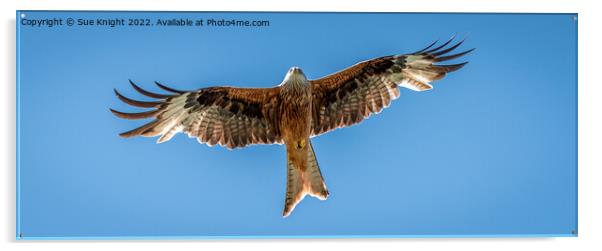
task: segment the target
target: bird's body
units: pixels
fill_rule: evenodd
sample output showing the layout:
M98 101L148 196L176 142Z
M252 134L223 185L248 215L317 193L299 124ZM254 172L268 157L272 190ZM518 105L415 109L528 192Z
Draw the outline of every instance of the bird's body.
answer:
M288 145L296 142L305 141L309 138L311 130L311 100L312 102L311 85L303 73L300 69L295 67L290 69L281 86L279 95L282 102L282 117L280 123L280 128L282 133L282 137L286 145Z
M437 65L433 63L453 59L464 55L472 50L444 57L444 55L459 46L462 42L443 50L451 40L438 47L427 51L435 43L420 51L411 54L382 57L362 62L344 70L316 80L308 80L300 68L296 67L291 68L280 85L270 88L207 87L194 91L179 91L157 83L159 87L175 94L171 95L152 93L130 83L140 94L160 100L150 102L133 100L123 96L116 91L117 96L123 101L134 106L157 109L139 113L127 113L111 110L116 116L128 119L156 118L150 122L130 131L119 134L124 137L139 136L159 136L158 143L164 142L172 138L177 132L185 132L191 137L196 137L199 142L214 145L218 144L230 148L242 147L253 144L285 144L287 154L287 188L283 215L288 216L299 202L308 194L321 199L326 199L329 194L320 170L310 138L338 128L352 125L360 122L372 114L379 112L400 95L398 85L417 91L432 89L430 82L443 78L446 74L462 67L465 63L450 65Z
M298 202L307 194L325 200L328 196L328 191L324 182L310 141L312 120L312 94L311 85L300 68L294 67L290 69L281 86L280 97L283 101L282 104L282 117L280 123L280 129L287 153L287 188L284 213L285 217L290 214Z

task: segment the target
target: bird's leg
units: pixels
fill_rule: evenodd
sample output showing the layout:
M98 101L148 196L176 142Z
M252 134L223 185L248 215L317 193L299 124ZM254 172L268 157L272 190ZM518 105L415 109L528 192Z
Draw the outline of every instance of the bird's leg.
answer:
M302 139L304 140L300 140L296 141L296 145L295 143L297 149L300 150L305 148L306 144L306 140Z

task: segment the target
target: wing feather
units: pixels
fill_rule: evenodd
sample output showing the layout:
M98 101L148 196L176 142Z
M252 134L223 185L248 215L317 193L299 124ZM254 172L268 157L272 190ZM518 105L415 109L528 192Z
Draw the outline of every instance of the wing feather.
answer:
M145 96L159 99L154 101L138 101L125 97L115 90L117 97L126 103L136 107L157 108L153 110L136 113L126 113L111 109L116 116L127 119L135 119L154 118L154 120L137 128L120 134L124 137L141 136L152 137L159 136L157 143L161 143L169 140L179 132L184 132L190 137L195 137L201 143L212 145L218 144L230 148L243 147L250 144L263 144L282 143L278 127L279 111L279 87L269 88L252 88L212 87L200 89L196 91L183 91L171 88L156 82L160 88L176 94L169 95L150 92L143 89L131 82L132 87Z

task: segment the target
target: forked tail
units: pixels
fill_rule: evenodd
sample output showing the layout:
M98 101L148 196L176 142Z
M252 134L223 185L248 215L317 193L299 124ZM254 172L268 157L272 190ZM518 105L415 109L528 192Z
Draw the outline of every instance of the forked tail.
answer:
M308 194L321 200L326 200L329 194L321 173L311 142L307 139L308 145L302 149L296 149L295 146L287 146L287 185L285 203L283 214L286 218L294 209L297 204Z

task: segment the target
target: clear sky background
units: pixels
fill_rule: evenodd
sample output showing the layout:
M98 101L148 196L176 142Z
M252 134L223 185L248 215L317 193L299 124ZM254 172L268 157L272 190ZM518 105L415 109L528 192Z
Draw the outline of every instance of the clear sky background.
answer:
M54 27L19 27L19 149L19 189L18 232L27 238L48 237L167 236L408 235L570 235L576 228L577 131L576 24L572 15L443 14L190 13L24 12L27 18L165 18L270 20L270 27ZM141 97L128 85L128 78L155 92L154 80L179 89L194 89L214 85L267 87L279 84L290 66L300 66L309 78L318 78L369 58L418 50L437 39L444 40L455 34L469 37L462 48L478 48L465 59L471 61L465 68L436 83L432 91L418 93L402 88L400 97L387 109L356 126L328 133L312 140L331 196L326 202L307 197L288 218L282 218L286 174L284 146L272 145L233 150L202 145L182 134L159 146L150 138L123 139L116 135L144 122L117 119L107 109L135 111L115 98L112 87L131 97Z

